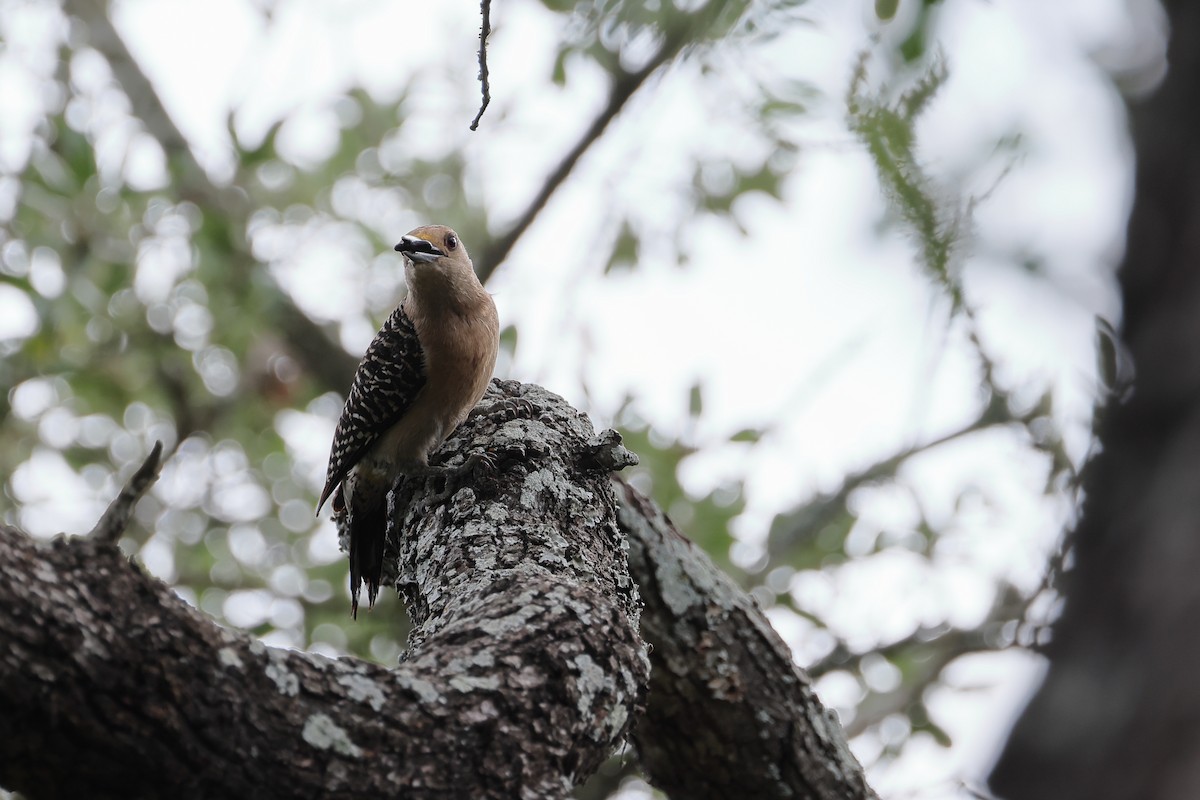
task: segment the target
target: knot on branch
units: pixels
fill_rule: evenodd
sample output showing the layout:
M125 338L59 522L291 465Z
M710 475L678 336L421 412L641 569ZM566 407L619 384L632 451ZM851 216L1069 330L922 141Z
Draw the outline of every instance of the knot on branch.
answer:
M583 472L614 472L639 463L637 455L625 448L620 434L612 429L606 429L588 442L586 447L577 457L577 467Z

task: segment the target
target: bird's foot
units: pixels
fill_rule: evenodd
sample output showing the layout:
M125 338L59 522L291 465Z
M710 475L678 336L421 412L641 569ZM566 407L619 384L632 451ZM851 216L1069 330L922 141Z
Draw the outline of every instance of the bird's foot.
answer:
M456 477L465 475L474 476L483 471L495 473L497 466L496 461L492 454L486 451L476 451L469 454L462 464L447 469Z
M496 460L493 455L485 451L476 451L468 454L461 464L453 465L418 465L405 469L403 477L416 477L423 478L430 477L457 478L465 476L474 476L481 472L495 472L497 468Z
M524 398L516 397L509 397L478 408L478 413L501 424L520 418L532 419L536 417L536 407L532 402Z

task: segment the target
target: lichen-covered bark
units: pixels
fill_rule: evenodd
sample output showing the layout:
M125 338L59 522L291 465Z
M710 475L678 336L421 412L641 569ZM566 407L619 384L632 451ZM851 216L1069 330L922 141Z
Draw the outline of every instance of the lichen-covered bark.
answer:
M789 650L754 603L666 518L660 509L619 478L613 482L621 502L619 521L630 543L630 567L643 592L642 634L652 646L651 686L647 710L633 732L644 770L656 786L678 798L818 798L822 800L847 800L874 797L834 715L822 707L803 671L793 664Z
M545 765L527 765L526 749L551 762L561 783L543 788L549 794L562 794L593 771L625 736L646 684L649 665L638 631L640 599L628 571L625 540L615 522L616 506L606 467L593 463L607 440L595 436L590 422L561 399L537 386L495 382L472 419L448 444L459 454L486 451L493 466L482 470L470 486L430 487L440 481L409 481L395 493L393 514L405 534L394 542L401 577L396 584L414 622L407 664L420 670L451 671L472 687L476 702L467 715L483 720L512 718L513 722L481 727L498 744L480 766L481 772L504 774L515 761L527 772L545 771ZM501 652L487 642L511 642L513 653ZM445 736L445 748L455 746L455 737ZM621 448L629 464L636 460Z
M401 794L406 797L563 797L621 741L639 707L649 668L638 632L638 593L628 575L604 455L608 450L574 409L538 388L508 384L493 390L443 453L489 448L497 465L468 476L400 486L396 508L403 521L396 580L413 610L415 627L408 659L395 669L268 648L246 635L221 629L128 562L113 544L77 538L40 546L12 528L0 530L0 782L34 797L339 797ZM503 397L525 397L526 404L505 404Z
M826 715L785 647L750 599L675 530L655 506L609 475L634 460L611 431L595 436L585 417L543 389L495 382L481 405L438 456L450 465L483 450L492 462L465 476L406 481L394 491L387 576L408 603L414 626L406 659L397 668L268 648L247 635L221 629L127 561L113 543L100 539L72 539L41 546L13 529L0 529L0 784L34 797L338 797L382 795L412 797L564 797L634 728L642 764L655 784L679 798L752 797L871 798L836 721ZM640 637L638 583L646 600L641 629L654 646L652 692L644 698L650 664Z

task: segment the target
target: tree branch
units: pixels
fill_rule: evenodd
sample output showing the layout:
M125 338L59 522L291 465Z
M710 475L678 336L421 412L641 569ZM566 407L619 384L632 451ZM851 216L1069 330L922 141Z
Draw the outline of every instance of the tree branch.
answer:
M517 242L533 222L582 157L600 137L611 122L653 73L680 53L682 42L676 37L668 37L647 63L640 69L634 72L621 71L611 87L606 105L544 183L538 193L530 202L523 213L504 235L493 241L475 262L481 281L486 282L498 266L503 262Z
M990 428L1015 424L1028 424L1029 418L1018 418L1009 413L1003 398L994 395L994 401L985 408L978 418L960 428L924 443L912 445L860 471L847 475L836 492L819 497L787 515L787 523L779 530L773 532L768 542L768 552L773 564L786 559L788 552L821 531L843 512L849 497L856 489L895 476L901 466L912 457L953 441Z
M835 715L822 707L805 673L793 664L790 652L753 601L673 526L660 509L620 479L613 481L621 504L619 519L630 545L630 570L643 591L642 632L652 647L650 703L634 734L643 766L655 784L672 796L694 798L815 798L826 800L875 797L849 748Z
M152 84L130 52L109 18L107 0L65 0L64 9L68 14L78 17L89 33L90 44L105 57L112 69L115 80L122 86L130 102L133 115L142 121L148 131L161 145L169 157L179 156L186 160L189 167L203 172L191 152L186 139L166 110ZM216 188L205 178L205 189Z
M909 646L906 654L912 657L907 663L903 680L890 691L869 691L855 710L854 716L845 726L846 736L854 737L877 725L892 714L906 713L916 704L922 704L925 691L939 682L944 669L960 656L975 652L996 650L995 644L981 627L967 630L955 629L925 641L916 636L903 642ZM892 655L905 651L899 647L893 647L888 649Z
M469 476L405 480L392 492L393 517L401 534L387 542L391 575L415 622L404 662L396 669L267 648L247 636L223 630L128 562L110 541L65 538L45 547L8 528L0 537L0 695L0 785L48 796L203 796L334 797L403 791L406 796L559 797L592 772L623 738L641 707L649 666L638 632L638 591L625 562L626 540L645 600L644 633L653 643L653 692L635 737L644 767L659 786L682 797L873 798L836 722L817 700L806 677L755 605L644 498L608 474L633 460L614 435L600 434L562 400L537 387L495 381L484 401L439 453L436 461L454 463L485 449L493 466Z
M394 546L397 582L416 625L404 663L390 671L378 665L265 647L249 636L222 629L135 567L108 541L80 538L39 545L11 528L0 529L0 725L0 785L39 797L346 797L357 796L561 798L600 763L626 735L644 691L649 666L638 632L638 593L627 571L608 474L577 469L577 458L597 444L589 424L564 402L533 386L499 385L440 454L454 461L486 445L497 465L491 475L407 481L394 494L405 535ZM520 418L522 407L537 407L537 419Z
M1195 177L1200 166L1200 120L1190 104L1200 91L1200 5L1169 0L1141 17L1156 24L1153 44L1111 76L1129 92L1128 124L1136 167L1133 200L1119 270L1123 346L1136 370L1132 385L1097 401L1099 447L1082 472L1080 519L1069 536L1069 567L1057 588L1065 596L1044 652L1048 662L1042 684L1014 724L989 781L998 796L1038 800L1072 797L1094 800L1169 800L1200 795L1200 640L1197 635L1200 601L1196 576L1200 568L1200 358L1196 329L1200 314L1200 202Z

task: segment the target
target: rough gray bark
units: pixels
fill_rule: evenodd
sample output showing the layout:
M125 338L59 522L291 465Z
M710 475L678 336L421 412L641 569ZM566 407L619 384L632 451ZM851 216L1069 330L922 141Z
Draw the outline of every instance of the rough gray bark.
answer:
M539 387L494 381L482 404L439 454L450 464L485 449L495 465L460 478L407 481L396 489L394 512L403 533L388 542L392 575L415 623L406 660L396 668L267 648L248 636L221 629L126 560L112 542L75 538L41 546L13 529L0 530L0 741L0 784L34 797L332 797L401 793L406 797L564 797L635 727L642 761L652 780L678 797L872 798L836 721L827 716L789 652L753 603L645 499L608 475L634 460L610 431L595 437L585 417ZM646 588L644 631L655 644L653 692L644 696L650 666L638 630L638 589L625 564L628 538L637 582Z
M620 502L619 521L630 542L630 568L643 593L642 634L652 646L650 696L647 711L633 731L642 765L654 785L679 798L812 798L822 800L845 800L875 797L848 747L840 722L818 700L805 673L793 663L790 651L751 598L715 566L703 551L685 538L653 503L620 479L613 480Z
M37 797L345 797L402 794L406 797L563 797L622 741L640 705L649 668L638 632L638 598L628 571L602 444L578 412L538 388L508 385L508 394L534 401L526 406L506 406L496 388L450 443L450 454L488 447L498 457L495 471L458 480L409 481L399 490L407 508L398 579L415 619L412 648L397 669L268 648L248 636L221 629L128 562L113 543L79 538L40 546L12 528L0 531L0 785ZM513 418L514 410L536 409L539 419Z
M1122 333L1138 373L1127 402L1111 401L1099 430L1103 449L1085 471L1083 515L1071 541L1075 566L1061 581L1066 606L1045 652L1050 664L1045 680L1013 730L990 780L997 794L1008 799L1169 800L1200 797L1200 590L1200 300L1200 117L1195 99L1200 95L1200 6L1178 0L1165 4L1172 26L1166 79L1151 99L1130 104L1137 173L1126 255L1119 275L1126 315Z

